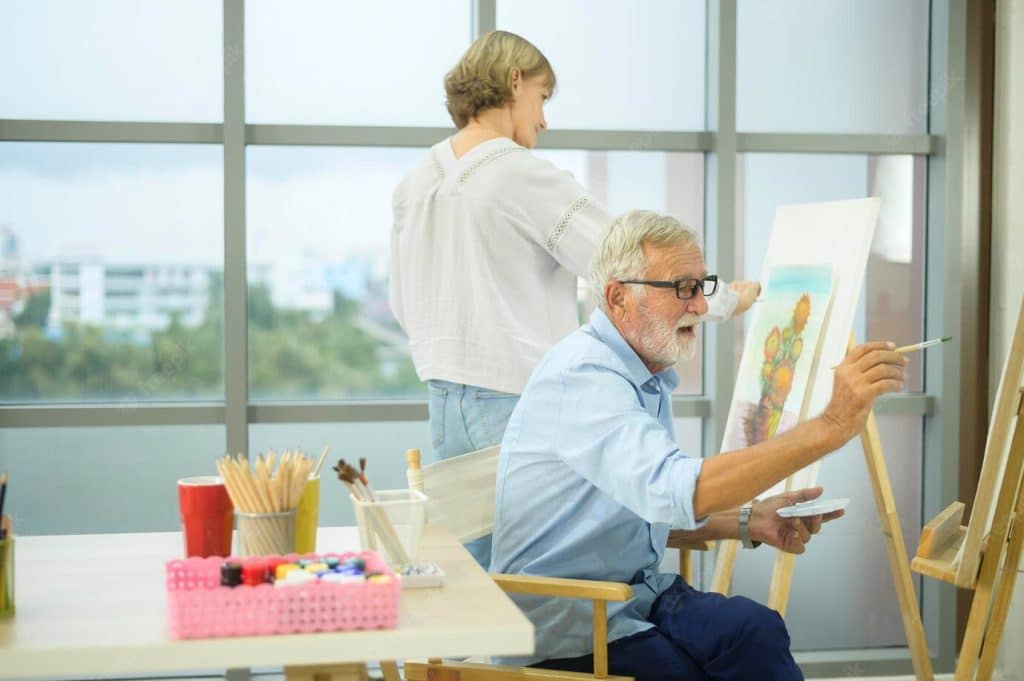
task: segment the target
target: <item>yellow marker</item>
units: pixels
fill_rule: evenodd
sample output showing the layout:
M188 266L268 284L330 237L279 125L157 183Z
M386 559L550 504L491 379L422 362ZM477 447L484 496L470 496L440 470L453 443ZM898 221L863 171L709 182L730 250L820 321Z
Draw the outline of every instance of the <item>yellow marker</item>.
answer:
M300 567L293 563L286 563L284 564L278 565L275 571L275 580L284 580L291 571L300 569Z

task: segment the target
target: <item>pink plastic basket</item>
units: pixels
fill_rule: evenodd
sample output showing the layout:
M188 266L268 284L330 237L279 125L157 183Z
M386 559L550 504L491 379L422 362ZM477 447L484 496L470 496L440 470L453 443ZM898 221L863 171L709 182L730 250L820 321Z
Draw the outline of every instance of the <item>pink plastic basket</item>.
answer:
M277 588L271 585L220 587L220 567L227 560L242 560L233 557L226 559L221 557L178 559L165 564L170 633L173 638L184 639L393 628L397 626L400 591L400 582L377 553L371 552L337 554L333 553L301 556L290 553L285 559L336 557L340 561L359 556L365 561L367 571L383 573L392 577L389 582L339 583L311 582L297 586Z

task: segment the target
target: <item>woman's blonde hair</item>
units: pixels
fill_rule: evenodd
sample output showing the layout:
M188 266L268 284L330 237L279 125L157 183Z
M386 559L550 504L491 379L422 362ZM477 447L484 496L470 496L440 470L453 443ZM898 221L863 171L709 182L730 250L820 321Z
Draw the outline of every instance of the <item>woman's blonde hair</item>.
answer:
M445 77L446 106L457 128L461 129L481 112L487 109L501 106L514 100L513 87L513 71L518 68L524 80L543 74L548 80L548 86L553 90L556 84L555 74L547 58L531 43L518 35L504 31L492 31L482 36L475 41Z

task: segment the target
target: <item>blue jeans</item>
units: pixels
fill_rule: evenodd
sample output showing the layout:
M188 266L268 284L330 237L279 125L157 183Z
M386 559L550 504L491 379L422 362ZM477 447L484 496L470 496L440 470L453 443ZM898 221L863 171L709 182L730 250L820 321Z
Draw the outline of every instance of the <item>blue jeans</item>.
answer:
M649 618L655 628L612 642L608 647L609 674L631 676L640 681L802 681L804 677L789 652L790 639L784 622L777 612L742 596L726 597L720 594L697 591L679 577L654 603ZM544 661L533 666L568 671L593 672L593 655Z
M506 427L520 396L478 387L438 380L428 380L428 407L432 447L437 460L442 460L480 449L500 444ZM489 567L491 551L491 534L464 545L485 570Z

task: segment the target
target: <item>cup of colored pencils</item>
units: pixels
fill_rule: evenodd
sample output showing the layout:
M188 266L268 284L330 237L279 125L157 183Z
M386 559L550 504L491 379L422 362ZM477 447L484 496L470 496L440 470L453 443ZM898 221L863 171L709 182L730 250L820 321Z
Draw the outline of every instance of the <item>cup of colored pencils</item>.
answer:
M258 456L253 467L242 454L236 457L226 456L216 462L217 467L236 511L238 538L238 552L239 556L264 555L284 555L295 551L295 520L296 510L307 480L316 462L299 451L285 451L279 459L273 451Z

